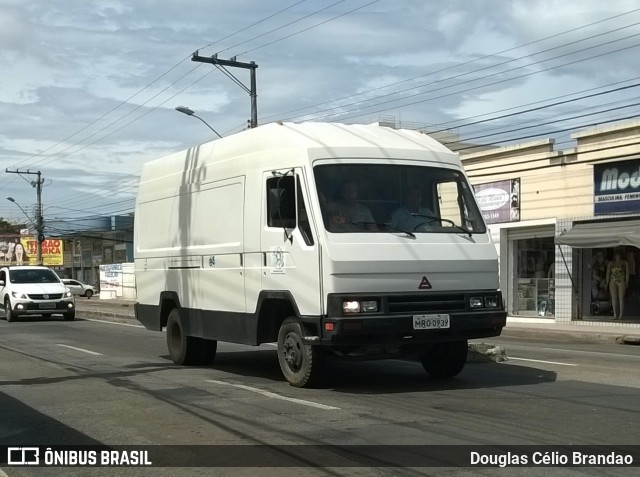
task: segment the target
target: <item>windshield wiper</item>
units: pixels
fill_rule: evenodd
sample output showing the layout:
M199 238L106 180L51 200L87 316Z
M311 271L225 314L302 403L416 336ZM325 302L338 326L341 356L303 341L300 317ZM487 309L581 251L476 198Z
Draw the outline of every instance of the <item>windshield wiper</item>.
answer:
M407 231L403 229L395 227L385 223L368 222L362 221L352 221L351 223L354 225L374 225L378 227L385 228L386 228L403 233L412 238L416 238L415 234L409 231Z
M415 213L411 213L411 216L424 218L431 219L429 223L435 221L444 221L452 225L452 227L456 228L466 234L471 238L473 233L468 229L462 226L457 224L451 220L446 218L420 214Z

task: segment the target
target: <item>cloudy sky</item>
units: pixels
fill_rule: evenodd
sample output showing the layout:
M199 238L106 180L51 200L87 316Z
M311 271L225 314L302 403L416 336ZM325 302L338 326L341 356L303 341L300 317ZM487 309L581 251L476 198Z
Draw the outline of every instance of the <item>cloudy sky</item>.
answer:
M202 122L174 111L175 106L187 105L224 136L244 129L250 116L250 97L238 84L212 65L191 61L191 53L257 63L258 119L260 124L277 120L368 123L386 119L408 127L424 125L435 131L449 128L463 139L499 145L553 136L559 148L570 148L570 129L625 120L639 113L640 92L640 4L635 0L602 1L588 0L269 0L0 0L0 189L0 217L19 222L27 220L17 206L4 199L11 195L31 216L36 198L32 176L6 173L5 169L41 171L45 180L43 199L45 220L73 220L93 214L111 215L132 212L140 167L145 161L213 139L214 135ZM227 69L248 87L250 73L242 69Z

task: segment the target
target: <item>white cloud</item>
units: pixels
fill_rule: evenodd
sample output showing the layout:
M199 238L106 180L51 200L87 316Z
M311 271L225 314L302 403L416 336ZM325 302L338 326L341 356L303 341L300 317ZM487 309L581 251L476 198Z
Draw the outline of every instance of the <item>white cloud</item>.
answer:
M237 59L258 63L258 116L266 119L331 117L339 120L373 122L383 115L424 123L438 123L510 107L550 95L557 95L640 76L635 49L611 54L547 72L492 85L488 83L571 61L571 56L506 74L507 69L554 56L572 48L539 54L543 50L640 21L640 12L488 58L486 56L637 8L633 0L604 3L593 0L496 1L492 0L428 2L422 0L382 1L266 47L252 49L334 17L367 1L346 2L276 32L267 33L333 2L329 0L308 1L253 27L246 27L292 4L292 0L216 2L205 0L130 1L0 0L0 58L3 68L0 90L0 168L19 165L39 168L54 181L46 190L48 206L63 205L69 192L94 204L104 203L123 174L135 174L143 161L211 139L212 133L204 125L173 110L176 105L188 105L221 133L243 127L249 117L249 95L211 65L203 64L195 70L189 54L200 47L204 56L221 51L221 59L253 49ZM34 193L19 177L0 175L0 187L32 203ZM583 44L587 45L640 32L636 27ZM229 69L245 85L250 84L247 70ZM130 184L116 194L133 195L136 184ZM37 157L32 156L62 141L59 145ZM525 58L499 67L502 61ZM117 106L145 87L142 93ZM484 80L479 77L504 71Z

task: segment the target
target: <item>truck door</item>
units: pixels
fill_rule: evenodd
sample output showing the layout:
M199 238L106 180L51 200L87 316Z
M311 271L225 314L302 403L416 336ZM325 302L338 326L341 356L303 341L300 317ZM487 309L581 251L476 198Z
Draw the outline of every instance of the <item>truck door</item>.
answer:
M317 229L311 213L307 184L301 168L265 172L263 177L264 191L263 195L265 216L261 236L261 249L263 256L262 291L281 291L290 292L301 315L320 315L322 311L319 247Z

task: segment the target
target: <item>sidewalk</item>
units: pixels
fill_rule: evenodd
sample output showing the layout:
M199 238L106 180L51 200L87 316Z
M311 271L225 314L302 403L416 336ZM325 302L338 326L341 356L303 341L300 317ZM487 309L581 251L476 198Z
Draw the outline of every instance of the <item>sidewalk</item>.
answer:
M543 339L572 342L612 343L640 345L640 323L612 323L588 321L576 321L569 323L557 323L551 319L508 317L506 326L503 330L501 335L508 338ZM76 308L80 318L89 318L122 323L139 324L135 319L134 310L135 300L111 299L101 299L97 296L90 299L80 297L76 297Z

